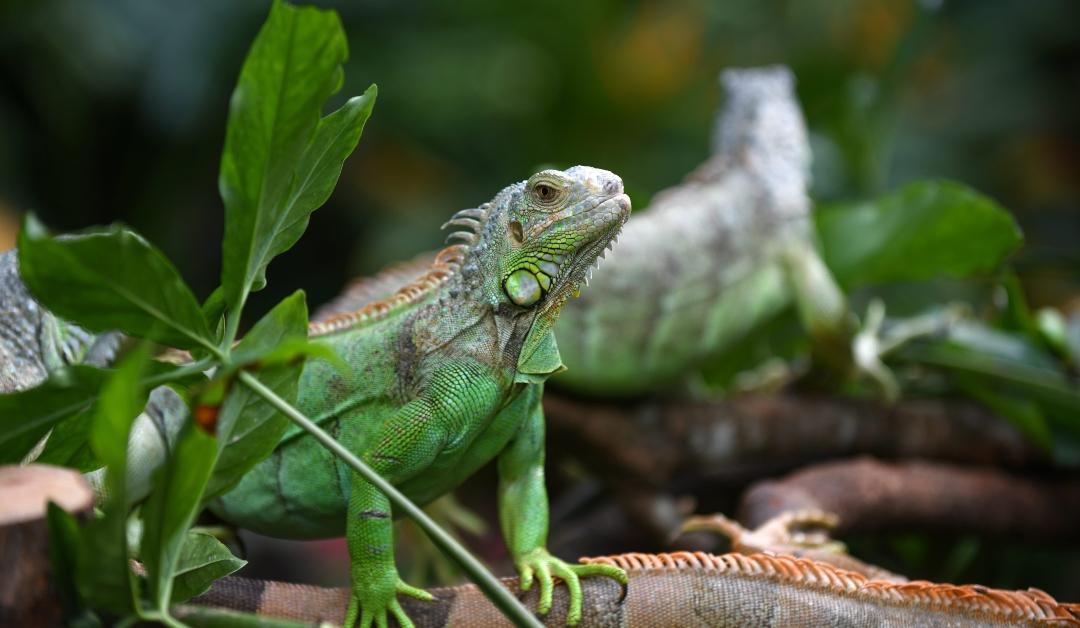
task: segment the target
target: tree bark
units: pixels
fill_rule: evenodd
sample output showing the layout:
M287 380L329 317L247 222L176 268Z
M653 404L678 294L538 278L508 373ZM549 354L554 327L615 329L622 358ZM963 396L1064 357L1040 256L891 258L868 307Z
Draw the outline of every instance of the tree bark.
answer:
M755 528L783 513L809 509L829 512L838 516L837 535L902 530L923 530L971 532L990 536L1034 540L1060 539L1075 540L1080 532L1080 480L1074 476L1048 477L1015 474L988 467L967 467L922 461L887 463L866 457L811 466L780 479L757 482L743 497L739 510L739 520L748 527Z
M50 533L46 518L47 504L51 501L76 516L89 516L93 506L93 491L79 473L73 470L46 465L0 466L0 564L4 573L0 578L0 626L61 626L63 619L63 610L54 582L50 548Z

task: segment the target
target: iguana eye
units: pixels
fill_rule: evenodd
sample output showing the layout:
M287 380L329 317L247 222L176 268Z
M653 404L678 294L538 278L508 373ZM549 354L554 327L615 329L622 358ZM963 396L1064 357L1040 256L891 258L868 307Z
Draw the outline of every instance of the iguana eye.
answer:
M510 274L504 282L504 289L509 299L517 305L525 307L535 304L542 297L542 290L537 277L528 270L520 269Z
M537 204L543 207L554 207L563 197L562 189L549 182L543 181L539 181L532 186L532 194Z

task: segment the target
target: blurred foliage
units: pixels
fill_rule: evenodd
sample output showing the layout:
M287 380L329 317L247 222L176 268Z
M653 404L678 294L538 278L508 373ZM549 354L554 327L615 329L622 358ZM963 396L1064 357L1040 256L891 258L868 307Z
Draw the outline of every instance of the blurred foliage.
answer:
M348 276L368 272L441 243L437 225L452 211L488 200L501 187L547 164L589 163L621 173L638 209L658 190L676 182L707 154L708 135L719 97L715 76L723 67L780 62L794 68L815 151L815 196L824 201L860 200L923 177L949 177L969 184L1015 211L1029 241L1018 268L1035 305L1064 305L1078 283L1080 123L1074 113L1080 104L1080 5L1066 0L1047 0L1034 6L1004 1L935 3L898 0L579 2L560 0L520 5L487 0L419 2L321 2L340 11L351 41L345 93L358 93L371 81L381 85L382 104L356 157L347 162L342 184L305 239L276 266L278 281L255 299L260 312L301 286L317 304L334 294ZM247 45L267 11L267 2L111 0L11 0L0 4L0 215L36 209L48 224L65 229L122 219L163 247L202 297L217 280L221 219L215 184L230 88ZM0 221L0 242L11 242L11 219Z

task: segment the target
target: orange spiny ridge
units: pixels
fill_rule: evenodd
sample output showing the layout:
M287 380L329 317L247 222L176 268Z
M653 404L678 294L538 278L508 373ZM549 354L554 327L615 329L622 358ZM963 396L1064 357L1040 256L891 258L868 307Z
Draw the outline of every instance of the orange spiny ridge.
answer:
M309 324L309 337L325 335L381 320L397 310L420 301L443 285L458 272L468 249L466 245L456 244L447 247L440 251L425 274L401 288L391 296L368 304L357 310L336 314L322 321Z
M628 570L690 568L744 575L878 599L901 604L917 605L946 611L954 610L1011 619L1036 620L1080 626L1080 604L1061 604L1042 590L1008 591L977 585L938 584L924 581L902 583L880 580L871 580L860 574L808 559L760 553L748 555L733 553L720 555L684 551L661 554L633 553L580 559L582 563L612 565Z

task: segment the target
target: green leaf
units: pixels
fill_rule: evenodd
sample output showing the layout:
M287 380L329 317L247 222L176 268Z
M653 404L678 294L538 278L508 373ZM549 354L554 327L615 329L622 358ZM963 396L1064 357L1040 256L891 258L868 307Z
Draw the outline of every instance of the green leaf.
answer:
M144 528L139 555L146 569L148 590L153 609L166 615L172 595L173 582L188 530L200 510L203 493L213 467L217 451L217 440L190 422L173 454L155 474L153 490L142 508Z
M295 363L302 359L317 359L328 363L341 373L346 374L350 371L348 365L339 353L326 343L304 337L292 337L283 340L269 351L260 355L255 362L262 368Z
M172 594L172 603L181 603L206 591L215 580L230 574L244 566L248 562L234 556L225 545L212 535L203 532L189 531L178 560L174 580Z
M1038 404L1021 396L1004 393L975 376L961 372L955 372L952 379L964 393L977 400L994 412L1007 419L1027 438L1047 451L1052 451L1054 443L1053 435Z
M87 366L77 365L53 373L48 380L35 388L8 395L0 395L0 464L15 463L21 461L49 430L62 421L85 411L91 406L107 376L107 371Z
M234 485L251 468L271 453L280 440L289 423L288 419L247 387L233 386L224 400L218 418L219 457L206 492L206 499L222 494ZM236 364L259 364L259 379L280 396L292 402L296 397L299 377L303 367L303 360L290 360L280 354L280 347L300 341L306 345L307 323L307 310L303 292L298 291L277 305L249 331L235 349L233 354Z
M197 301L171 262L158 250L136 233L119 226L60 238L51 238L34 215L27 215L18 239L19 264L23 280L37 299L55 314L95 332L117 329L130 335L185 349L212 344L211 335Z
M91 410L86 410L61 421L50 433L44 449L34 462L75 468L82 472L88 472L102 467L104 463L94 453L89 440L94 414ZM182 389L196 382L205 381L205 375L199 372L192 372L189 366L179 367L175 365L156 361L149 361L144 364L143 373L139 383L141 404L145 407L152 387L165 383L177 389Z
M83 596L95 606L120 614L136 611L134 578L129 563L127 536L127 521L130 507L126 489L127 445L132 423L144 406L147 394L140 381L148 361L148 347L144 344L125 358L104 386L96 405L89 436L90 445L96 457L107 465L105 485L107 497L102 505L102 517L89 522L84 530L79 561L78 583Z
M77 364L54 372L48 380L36 388L0 396L0 463L20 462L49 431L53 430L36 462L76 468L84 472L98 468L104 464L95 454L89 443L92 422L99 409L95 404L103 385L112 375L112 371ZM139 408L145 405L148 393L148 381L157 384L168 382L179 386L204 377L199 373L186 372L175 365L147 361L143 368L143 376L132 390L138 390Z
M202 305L201 308L204 318L214 329L215 338L220 337L223 329L224 316L226 308L226 304L224 298L224 292L221 286L218 285Z
M128 439L133 422L145 405L147 395L141 381L143 372L147 365L149 352L148 346L144 345L128 356L103 388L97 406L97 410L90 432L90 444L94 452L110 469L123 468L126 464Z
M992 329L972 322L952 326L946 338L923 340L901 348L897 357L913 362L940 368L960 375L968 388L977 383L995 391L1002 400L1008 395L1036 403L1041 416L1080 437L1080 391L1051 356L1021 335ZM1030 432L1040 428L1031 421L1032 414L1014 403L1009 407L1020 421L1026 423L1020 427Z
M35 459L35 463L69 467L74 468L84 473L97 469L103 466L101 462L94 454L89 443L89 437L91 425L91 413L87 411L75 415L63 421L53 429L41 454Z
M322 105L343 84L342 64L348 56L346 39L337 13L310 8L296 8L276 0L246 59L231 101L219 185L225 208L222 283L227 304L239 311L249 292L265 286L265 270L272 258L291 247L306 228L309 214L323 204L339 178L343 160L353 151L372 108L376 94L374 86L330 116L320 119Z
M962 277L993 271L1021 245L1022 235L1011 215L990 199L960 184L946 181L928 181L909 184L897 192L869 202L821 207L815 214L826 263L840 282L847 287L890 282L921 281L944 275Z
M86 607L78 591L75 574L79 573L80 547L84 544L77 521L73 516L51 500L47 506L46 518L49 528L49 544L53 577L50 585L57 593L64 610L65 626L100 626L100 622Z

